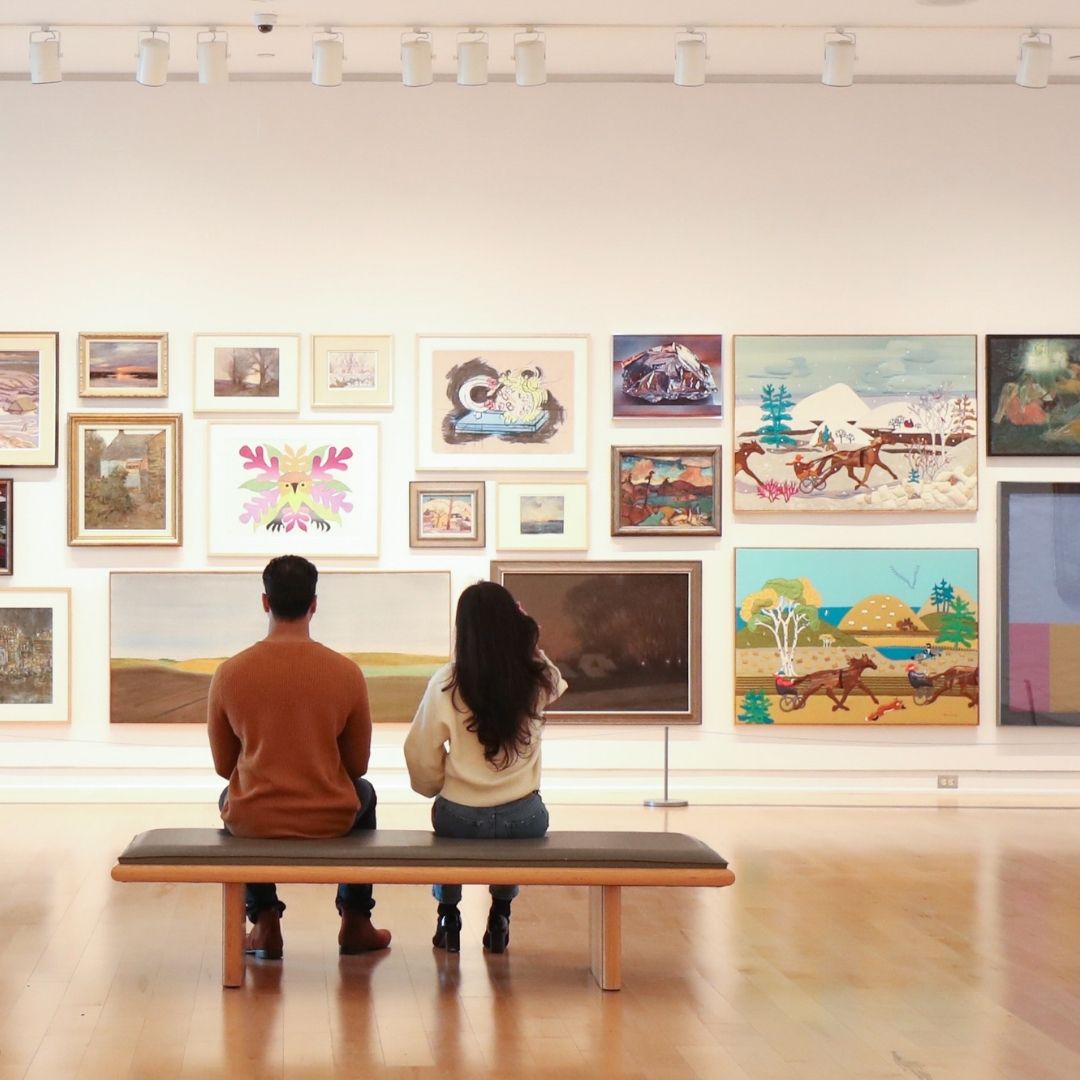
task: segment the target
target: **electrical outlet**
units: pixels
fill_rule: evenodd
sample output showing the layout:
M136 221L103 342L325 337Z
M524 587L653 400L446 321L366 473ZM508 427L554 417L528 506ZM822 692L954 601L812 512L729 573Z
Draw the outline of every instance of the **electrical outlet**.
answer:
M940 789L949 789L954 790L959 788L959 778L957 774L939 774L937 778L937 787Z

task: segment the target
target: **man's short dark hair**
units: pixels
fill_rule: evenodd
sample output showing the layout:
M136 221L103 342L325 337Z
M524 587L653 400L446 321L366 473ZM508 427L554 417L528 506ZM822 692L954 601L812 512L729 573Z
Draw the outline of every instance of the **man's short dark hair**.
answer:
M271 611L276 618L285 621L295 621L305 617L315 597L318 577L317 567L305 558L292 555L275 557L266 565L262 576L264 589Z

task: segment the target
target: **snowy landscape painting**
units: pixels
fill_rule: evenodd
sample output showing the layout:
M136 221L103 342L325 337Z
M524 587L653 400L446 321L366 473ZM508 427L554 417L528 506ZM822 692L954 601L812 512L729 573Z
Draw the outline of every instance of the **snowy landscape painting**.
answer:
M978 557L975 549L858 548L736 549L735 672L735 711L737 724L970 725L978 724L979 682L978 631Z
M823 511L854 510L971 512L977 508L977 459L976 338L972 335L892 336L739 336L734 347L735 390L734 509L741 511Z

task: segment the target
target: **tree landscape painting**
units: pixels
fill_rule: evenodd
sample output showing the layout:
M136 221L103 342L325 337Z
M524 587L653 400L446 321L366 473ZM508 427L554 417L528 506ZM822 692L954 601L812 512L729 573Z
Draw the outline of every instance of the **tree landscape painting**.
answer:
M973 725L978 723L979 684L978 631L978 563L975 549L736 549L735 671L735 717L739 725L805 724L884 725Z
M111 617L111 723L205 724L207 694L212 674L225 659L253 644L266 635L267 619L261 608L262 578L256 571L196 572L113 572L110 577ZM447 659L450 645L450 575L446 572L323 572L318 581L318 609L312 623L312 637L357 662L366 676L373 720L376 724L410 722L431 676Z
M252 348L219 346L214 349L214 397L263 397L276 398L279 394L280 350L275 347L256 347Z
M734 341L735 390L734 509L742 511L827 511L852 510L968 512L977 509L977 459L976 338L969 335L903 336L739 336Z
M990 405L988 429L988 454L993 455L1059 456L1080 455L1080 336L988 335L986 341L987 389Z
M1080 726L1080 524L1080 483L1001 483L999 522L1000 638L998 707L1000 724L1035 726Z
M639 448L612 447L612 535L652 534L716 534L720 532L720 447L658 448Z

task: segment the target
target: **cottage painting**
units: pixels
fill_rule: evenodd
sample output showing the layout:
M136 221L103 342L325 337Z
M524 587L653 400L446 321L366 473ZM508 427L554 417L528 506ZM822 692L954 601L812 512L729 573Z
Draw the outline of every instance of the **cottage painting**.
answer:
M977 551L970 549L762 549L736 549L735 672L735 714L739 725L806 724L885 725L977 725L979 692Z
M969 335L903 336L739 336L734 347L735 389L734 508L741 511L826 511L849 510L963 512L977 509L977 457L976 338Z

